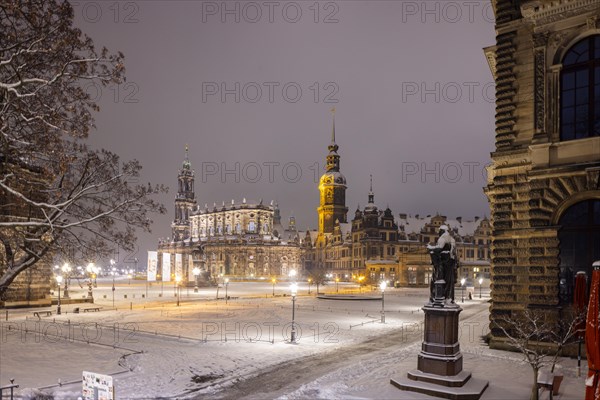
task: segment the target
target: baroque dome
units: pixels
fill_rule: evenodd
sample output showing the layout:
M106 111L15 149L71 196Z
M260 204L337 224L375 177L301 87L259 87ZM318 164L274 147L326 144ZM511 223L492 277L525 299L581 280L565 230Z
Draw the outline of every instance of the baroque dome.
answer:
M322 175L320 179L320 184L333 184L346 185L346 179L342 173L338 171L328 171Z

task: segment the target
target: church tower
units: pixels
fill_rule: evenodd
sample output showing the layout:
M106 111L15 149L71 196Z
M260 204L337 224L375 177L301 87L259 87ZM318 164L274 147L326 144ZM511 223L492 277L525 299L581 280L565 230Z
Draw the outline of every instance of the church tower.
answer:
M188 157L188 147L186 145L185 159L178 175L178 189L177 196L175 200L175 218L172 224L172 237L174 241L179 241L188 239L191 235L190 216L193 210L196 206L196 202L194 188L194 172L191 167L191 164Z
M333 233L336 221L343 223L347 223L346 216L348 209L345 204L346 180L340 170L340 157L337 152L339 148L335 140L335 109L333 109L333 125L332 130L331 143L328 147L329 153L326 159L326 171L322 176L319 183L320 199L320 205L317 210L319 218L319 234Z

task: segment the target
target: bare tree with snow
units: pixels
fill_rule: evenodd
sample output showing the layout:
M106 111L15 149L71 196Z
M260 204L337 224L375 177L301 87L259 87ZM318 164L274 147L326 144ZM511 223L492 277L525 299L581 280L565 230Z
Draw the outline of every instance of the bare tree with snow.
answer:
M52 0L0 0L0 298L19 274L55 252L106 255L116 246L132 250L136 239L135 228L150 230L150 212L165 213L165 207L154 200L152 196L167 189L162 186L138 183L141 167L137 161L122 162L117 155L105 150L90 150L83 142L94 127L94 114L100 109L84 88L86 83L104 86L124 82L123 54L110 54L105 47L98 51L90 38L73 26L73 9L69 3Z

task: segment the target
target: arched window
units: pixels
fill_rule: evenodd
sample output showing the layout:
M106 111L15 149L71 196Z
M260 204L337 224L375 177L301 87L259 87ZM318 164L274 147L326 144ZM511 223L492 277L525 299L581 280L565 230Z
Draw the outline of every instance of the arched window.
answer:
M560 135L562 141L578 139L596 136L600 136L600 35L592 35L578 42L569 49L563 59L561 75L561 94Z
M573 302L573 295L575 275L580 271L585 271L589 282L590 281L593 261L600 260L600 208L600 200L587 200L573 205L564 212L559 221L561 228L559 232L560 247L560 264L559 293L561 303L565 304Z

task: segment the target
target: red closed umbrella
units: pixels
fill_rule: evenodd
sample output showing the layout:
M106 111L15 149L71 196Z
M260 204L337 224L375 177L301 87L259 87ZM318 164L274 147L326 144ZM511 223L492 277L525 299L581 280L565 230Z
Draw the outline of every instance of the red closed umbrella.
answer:
M600 400L599 376L600 372L600 328L599 324L600 320L599 315L600 309L599 305L600 295L600 261L593 263L594 269L592 273L591 285L587 316L585 338L589 371L586 381L586 400Z
M576 276L574 295L574 307L577 319L577 321L574 327L575 331L575 336L578 340L578 355L577 376L580 377L581 365L581 348L582 340L585 336L586 322L582 315L584 311L587 300L586 292L587 287L586 286L585 272L579 271Z

